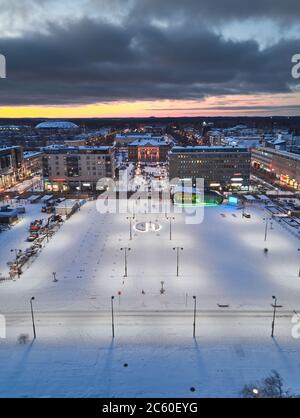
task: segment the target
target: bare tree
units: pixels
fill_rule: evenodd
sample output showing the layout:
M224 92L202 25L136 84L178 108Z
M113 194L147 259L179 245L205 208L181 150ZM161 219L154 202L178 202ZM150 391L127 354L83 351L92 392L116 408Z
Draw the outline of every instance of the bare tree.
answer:
M273 370L269 376L256 383L244 386L243 390L241 391L241 395L245 398L288 398L299 397L292 394L288 391L290 390L285 390L283 386L283 379L277 371Z

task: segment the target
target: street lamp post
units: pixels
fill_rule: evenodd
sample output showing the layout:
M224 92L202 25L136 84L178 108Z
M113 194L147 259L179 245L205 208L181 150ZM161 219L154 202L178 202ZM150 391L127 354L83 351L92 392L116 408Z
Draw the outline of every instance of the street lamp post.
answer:
M119 250L124 251L124 253L125 259L124 257L125 265L125 272L124 277L127 277L128 275L128 270L127 263L128 265L127 258L127 251L129 251L132 249L128 247L123 247Z
M130 240L132 240L132 220L135 218L132 216L127 216L129 217L125 218L129 220L129 229L130 231L129 230L130 236Z
M33 306L33 302L35 299L35 297L32 297L30 300L31 309L31 313L32 321L33 331L34 339L36 339L36 335L35 322L34 317Z
M272 325L271 336L273 339L274 335L274 331L276 315L276 308L278 307L277 303L277 299L276 296L272 296L272 298L274 301L273 306L272 304L273 308L273 314Z
M194 302L194 314L193 329L193 338L195 338L196 321L196 296L193 296Z
M16 262L17 270L17 275L19 279L20 277L19 264L18 260L18 256L21 251L22 250L16 249L11 249L11 252L15 251Z
M166 217L168 221L169 219L169 238L171 242L172 239L172 221L175 220L175 217L168 216Z
M111 308L112 324L112 338L116 337L115 336L114 320L114 296L111 296Z
M264 241L268 240L267 239L268 228L268 224L269 220L273 219L271 218L270 218L266 217L268 218L263 218L263 219L265 222L265 232Z
M176 251L177 257L177 278L179 275L179 252L180 250L183 251L183 248L181 247L174 247L173 250Z

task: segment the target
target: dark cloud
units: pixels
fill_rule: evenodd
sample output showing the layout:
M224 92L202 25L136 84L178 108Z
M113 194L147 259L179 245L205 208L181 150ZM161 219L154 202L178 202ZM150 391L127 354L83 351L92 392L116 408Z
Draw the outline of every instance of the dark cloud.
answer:
M256 41L238 41L224 40L221 36L209 30L207 25L192 21L188 26L184 23L169 26L164 28L153 26L145 5L144 12L148 19L134 21L131 14L125 22L118 24L85 18L62 24L48 24L47 29L48 33L27 32L21 37L0 39L0 52L6 55L8 80L1 80L0 89L0 105L22 105L39 104L58 105L83 104L119 100L198 99L211 95L289 92L291 82L291 56L299 51L299 40L283 40L261 51ZM153 14L156 6L156 1L151 0ZM168 0L162 4L167 7Z
M207 20L210 22L226 22L234 20L243 20L252 18L261 19L268 19L285 22L294 22L298 23L300 12L300 4L298 0L255 0L248 1L234 0L114 0L66 0L62 2L58 0L0 0L0 14L10 15L15 19L20 17L27 19L46 10L48 15L46 20L50 21L54 19L59 15L69 17L75 9L82 16L100 15L111 16L112 19L120 16L126 17L130 20L148 20L152 18L172 20L175 16L189 19L194 18L201 21Z
M162 112L171 111L191 111L200 112L209 110L232 111L256 111L254 112L263 111L281 111L279 112L286 111L300 111L300 105L294 104L296 105L260 105L246 106L242 105L234 106L229 105L223 106L222 105L218 106L188 107L180 108L172 107L155 109L157 108L149 108L145 110Z
M300 13L300 2L296 0L262 0L240 1L242 0L174 0L139 0L134 2L132 17L139 17L168 18L175 15L190 19L192 17L202 21L206 19L211 22L215 21L216 23L233 20L248 19L252 18L261 19L271 19L283 22L298 22Z

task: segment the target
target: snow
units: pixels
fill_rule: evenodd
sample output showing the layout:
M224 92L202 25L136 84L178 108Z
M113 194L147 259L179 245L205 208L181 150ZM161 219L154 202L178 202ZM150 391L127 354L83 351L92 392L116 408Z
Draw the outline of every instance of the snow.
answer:
M262 208L246 207L252 219L242 218L242 212L229 206L211 207L205 209L204 222L197 225L186 225L184 215L177 214L173 223L172 243L169 239L169 223L164 214L138 214L134 222L148 220L157 221L162 229L158 232L141 233L133 230L133 240L129 242L129 222L124 214L101 214L97 212L95 202L87 202L60 230L52 239L31 267L18 282L2 284L0 300L3 310L18 309L17 299L21 302L33 292L40 300L45 309L51 308L68 309L72 307L87 309L106 309L111 295L122 291L122 309L185 309L186 294L199 296L199 302L202 309L216 309L217 304L229 304L231 309L247 309L264 310L269 308L271 296L275 293L285 309L291 310L299 308L300 280L298 276L300 261L298 249L300 241L274 221L269 228L267 242L264 242L265 225L262 217L269 215ZM119 248L130 245L131 249L128 258L128 278L124 278L124 254ZM177 246L185 248L180 254L180 277L176 277L176 254L172 249ZM5 234L18 240L17 227ZM58 283L54 285L51 280L53 270L57 273ZM165 282L166 293L160 296L161 280ZM269 250L266 255L263 250L266 246ZM141 298L142 289L147 294ZM9 249L14 247L10 240Z
M292 339L290 335L290 319L278 318L276 330L280 336L274 340L270 338L270 318L251 318L219 316L215 317L198 316L197 339L192 339L192 314L186 317L167 314L163 316L138 316L116 317L116 337L112 341L109 317L96 314L66 314L48 313L44 315L37 313L37 340L26 345L17 344L17 337L22 333L32 334L29 315L9 320L9 338L0 344L0 359L1 363L0 386L1 397L149 397L238 397L243 386L265 377L275 368L283 376L285 385L296 393L300 393L299 370L299 340ZM37 301L36 306L37 312L41 307ZM191 386L196 388L195 392L190 391Z
M22 194L27 191L42 191L43 189L43 181L42 181L40 176L38 175L39 176L34 176L32 179L24 180L10 189L10 191L15 192Z
M65 223L49 242L35 261L18 281L0 283L0 311L7 316L8 338L0 341L0 360L2 367L0 378L0 396L237 396L243 385L264 377L273 369L279 371L293 391L300 392L299 371L299 341L291 336L293 310L300 311L299 239L275 221L269 228L266 243L264 239L265 227L263 218L268 215L263 206L247 207L251 219L242 218L242 211L226 205L205 208L204 222L192 225L185 224L185 214L176 214L172 226L172 241L169 240L169 223L164 214L137 214L133 223L145 221L158 222L162 228L157 232L140 233L133 229L133 240L129 241L129 222L126 218L127 214L99 214L95 202L88 202ZM25 206L30 208L21 224L0 235L1 271L10 257L10 249L26 247L27 226L34 217L43 217L38 204ZM32 344L22 346L16 342L21 333L31 333L29 300L33 295L36 314L38 339ZM276 340L270 338L272 314L271 296L276 294L279 305L275 332ZM115 294L116 338L111 341L110 302ZM197 295L197 341L192 338L192 321L193 295ZM132 249L128 253L128 277L124 277L124 252L119 249L127 246ZM184 247L180 254L179 277L176 277L176 246ZM230 308L219 308L218 304L228 304ZM159 293L164 280L165 294ZM194 394L189 391L191 386L197 387ZM53 272L59 282L53 282Z
M256 200L254 196L250 195L245 195L243 196L246 200L251 201L255 201Z
M78 129L78 126L75 124L71 122L63 121L47 121L41 123L36 126L36 129L45 129L43 128L52 129Z

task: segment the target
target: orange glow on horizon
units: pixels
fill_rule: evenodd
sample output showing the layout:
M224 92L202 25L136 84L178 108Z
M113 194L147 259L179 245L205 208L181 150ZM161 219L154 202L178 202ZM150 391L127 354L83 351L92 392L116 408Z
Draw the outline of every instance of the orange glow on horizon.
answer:
M128 101L70 106L18 106L0 107L0 117L5 118L92 118L144 117L157 116L155 117L198 116L228 116L247 115L251 116L260 115L300 115L300 109L287 108L290 106L300 106L300 93L290 93L288 94L258 95L232 95L217 97L209 97L199 101L185 100L135 101Z

